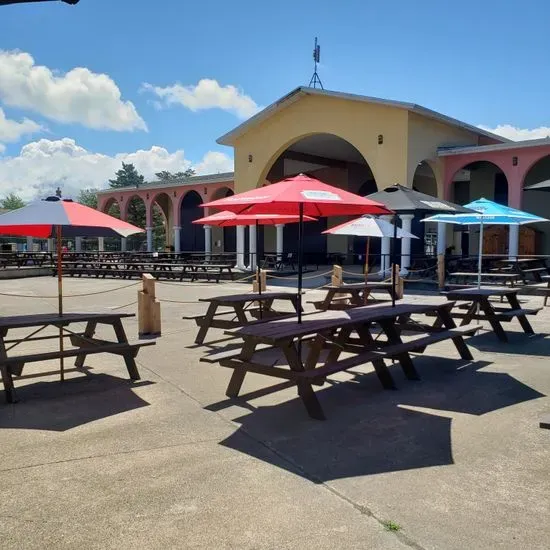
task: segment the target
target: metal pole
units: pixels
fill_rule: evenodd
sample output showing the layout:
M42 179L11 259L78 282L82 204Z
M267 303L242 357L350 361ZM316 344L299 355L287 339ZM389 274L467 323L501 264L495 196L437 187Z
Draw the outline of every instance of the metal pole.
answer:
M303 258L303 221L304 207L303 203L299 203L299 209L298 246L298 294L297 298L298 310L298 323L302 323L302 287L303 279L302 281Z
M477 276L478 290L481 286L482 261L483 247L483 230L484 226L483 221L483 214L480 217L480 232L479 239L478 262L478 278Z
M256 275L258 286L258 293L260 297L262 293L261 277L258 250L259 252L259 229L258 218L255 222L256 230ZM260 299L259 304L259 316L262 320L262 302Z
M391 262L392 284L392 307L396 306L395 305L396 287L396 261L395 263L396 255L397 229L397 214L394 214L393 220L394 228L393 240L391 250Z
M63 295L62 272L62 229L59 224L56 228L57 252L57 269L58 291L58 310L59 316L63 316ZM59 326L59 346L61 354L62 354L64 350L63 331L63 327ZM60 360L60 377L61 381L64 381L64 359L61 355Z

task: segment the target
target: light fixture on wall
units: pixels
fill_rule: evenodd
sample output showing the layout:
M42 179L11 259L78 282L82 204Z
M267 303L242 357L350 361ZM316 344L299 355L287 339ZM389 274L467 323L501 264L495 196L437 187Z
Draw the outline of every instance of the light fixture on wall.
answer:
M207 193L207 189L208 188L204 187L204 192L205 196Z
M513 166L517 166L518 164L518 158L517 156L513 156L512 159L512 164Z
M249 154L248 157L248 162L251 163L252 163L253 159L253 155L251 154Z
M379 134L377 140L378 138L378 143L379 145L383 144L384 138L382 134Z

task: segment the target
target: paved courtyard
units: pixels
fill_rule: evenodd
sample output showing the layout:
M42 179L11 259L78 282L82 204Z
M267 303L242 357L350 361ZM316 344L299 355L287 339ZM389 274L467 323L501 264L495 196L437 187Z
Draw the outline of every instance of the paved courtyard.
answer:
M457 361L455 349L448 341L429 348L426 355L415 360L423 381L406 381L398 367L392 368L399 390L383 391L369 366L336 376L317 392L329 420L322 422L309 419L293 388L265 395L258 391L273 382L258 375L247 375L243 392L253 394L247 401L229 400L224 394L230 373L227 369L198 362L205 349L193 345L196 326L180 317L205 312L197 298L249 290L249 284L164 284L157 285L162 304L163 333L155 346L142 348L138 357L142 381L130 383L122 360L112 356L89 356L86 372L71 372L63 385L55 375L16 381L20 403L8 405L0 398L0 436L1 460L0 548L54 548L339 549L547 549L550 535L550 431L538 428L539 419L550 411L550 306L531 319L538 336L528 338L514 321L506 325L512 332L509 345L499 343L488 330L469 340L475 362ZM116 291L66 299L66 311L135 311L137 285L120 289L127 281L66 279L66 295ZM2 315L47 312L56 309L55 291L57 282L50 277L0 281ZM25 366L24 375L50 370L43 364ZM128 335L137 339L137 320L125 321ZM442 300L438 296L411 295L407 301ZM541 306L541 297L521 298ZM34 342L23 349L39 348Z

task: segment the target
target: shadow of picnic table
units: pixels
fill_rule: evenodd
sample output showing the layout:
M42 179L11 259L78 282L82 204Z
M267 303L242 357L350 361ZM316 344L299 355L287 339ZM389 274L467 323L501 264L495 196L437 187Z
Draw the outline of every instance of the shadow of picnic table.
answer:
M398 380L399 391L386 391L381 388L374 373L358 374L345 381L332 381L317 393L328 418L325 422L310 419L297 398L277 404L259 407L235 420L242 426L220 444L226 446L296 473L316 482L359 476L453 464L451 433L452 411L480 415L544 396L508 374L480 371L488 362L463 363L457 368L457 361L436 357L424 356L414 361L423 380L412 383L402 378ZM437 409L432 413L408 409L407 406ZM238 405L239 399L228 399L225 404ZM206 408L219 410L223 403L218 403ZM252 444L251 438L260 441L263 445ZM275 452L266 453L266 448Z
M133 391L133 389L154 383L149 381L133 381L101 373L67 379L62 383L58 381L43 381L17 387L18 403L6 404L0 396L0 429L27 429L65 431L101 419L150 405Z

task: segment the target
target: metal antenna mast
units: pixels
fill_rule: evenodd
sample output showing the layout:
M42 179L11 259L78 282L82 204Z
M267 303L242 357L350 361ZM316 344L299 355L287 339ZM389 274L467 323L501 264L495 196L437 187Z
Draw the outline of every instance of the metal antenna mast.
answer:
M314 65L314 72L309 84L309 87L317 88L317 84L323 90L323 85L317 71L317 66L320 61L320 45L318 45L318 40L315 36L315 41L313 53Z

